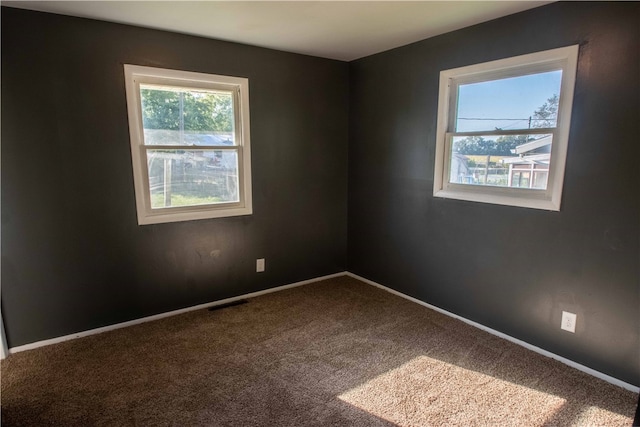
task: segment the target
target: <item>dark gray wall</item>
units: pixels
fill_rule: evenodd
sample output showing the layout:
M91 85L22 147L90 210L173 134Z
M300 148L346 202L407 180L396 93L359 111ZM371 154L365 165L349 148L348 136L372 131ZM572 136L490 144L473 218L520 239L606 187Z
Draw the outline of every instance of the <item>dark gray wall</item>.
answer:
M640 211L638 192L639 46L638 3L557 3L448 34L347 64L200 38L2 7L2 308L11 347L19 345L344 270L351 271L628 382L639 385ZM432 198L438 78L439 70L576 43L582 44L561 213ZM126 63L249 77L251 96L254 208L252 216L139 227L136 222L122 67ZM561 310L578 313L576 335L559 330ZM349 136L348 257L347 265L347 132ZM254 274L257 257L267 257L267 273Z
M346 270L348 94L348 67L346 63L146 29L2 7L2 309L10 347ZM146 226L137 226L123 74L124 63L245 77L250 79L250 102L254 215L249 216ZM255 274L255 259L266 257L267 272Z
M640 386L639 281L640 170L638 166L640 48L638 3L606 3L570 2L557 3L447 34L353 62L350 68L350 111L348 265L350 271L630 383ZM573 44L581 46L561 212L553 212L432 198L439 74L441 70ZM561 310L578 313L576 334L559 330Z

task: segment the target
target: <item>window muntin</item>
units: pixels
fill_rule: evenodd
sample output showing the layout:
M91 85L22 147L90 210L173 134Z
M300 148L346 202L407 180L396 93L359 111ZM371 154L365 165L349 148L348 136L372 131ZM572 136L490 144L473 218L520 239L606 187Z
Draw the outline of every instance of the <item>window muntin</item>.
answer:
M573 94L578 46L564 48L470 66L441 72L434 184L434 196L553 210L559 210Z
M134 179L139 224L146 224L251 214L250 156L249 147L248 79L125 65Z

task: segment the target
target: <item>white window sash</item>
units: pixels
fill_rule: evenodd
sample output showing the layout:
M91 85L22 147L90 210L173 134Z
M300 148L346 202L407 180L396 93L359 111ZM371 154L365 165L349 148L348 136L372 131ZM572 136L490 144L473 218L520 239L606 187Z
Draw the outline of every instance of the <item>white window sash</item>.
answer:
M556 49L442 71L440 75L440 83L434 171L434 197L447 198L549 210L559 210L562 192L567 149L569 125L572 106L578 54L578 45ZM547 72L562 69L562 76L556 124L555 128L542 128L454 132L457 117L457 107L458 89L460 85ZM450 183L451 146L453 137L458 136L538 135L551 133L553 140L551 148L549 173L546 190Z
M134 171L134 184L139 225L214 218L252 214L250 154L248 79L240 78L139 66L124 64L130 130L132 162ZM141 84L171 88L176 89L199 90L232 94L234 117L234 145L163 145L153 144L145 145L142 118L140 88ZM238 202L213 203L200 205L151 208L151 197L147 157L147 153L153 150L210 151L224 151L237 153L238 171Z

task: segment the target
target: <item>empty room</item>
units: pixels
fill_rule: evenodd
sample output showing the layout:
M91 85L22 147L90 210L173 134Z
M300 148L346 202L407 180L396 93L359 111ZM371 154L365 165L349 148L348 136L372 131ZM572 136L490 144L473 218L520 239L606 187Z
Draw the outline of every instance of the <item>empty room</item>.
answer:
M640 150L640 2L463 1L445 2L200 2L2 1L1 15L1 396L2 426L637 426L640 374Z

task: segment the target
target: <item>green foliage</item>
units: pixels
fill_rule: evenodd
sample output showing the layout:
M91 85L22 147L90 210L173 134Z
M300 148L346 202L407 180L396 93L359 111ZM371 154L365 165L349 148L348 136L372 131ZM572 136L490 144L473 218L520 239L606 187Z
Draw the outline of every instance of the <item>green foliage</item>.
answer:
M557 94L555 94L550 98L548 98L546 102L534 112L533 117L532 123L532 127L537 128L547 128L556 126L559 98Z
M512 155L511 150L516 148L518 146L524 144L532 139L525 135L505 135L497 138L496 142L500 148L502 155Z
M220 197L214 196L200 196L184 194L171 194L171 202L169 206L193 206L197 205L219 203L223 201ZM164 194L160 192L151 194L152 208L160 208L165 207Z
M495 140L489 139L485 139L481 136L470 136L458 141L454 142L454 151L466 155L485 155L508 156L512 155L511 150L517 146L525 143L529 140L526 135L508 135L499 137Z
M153 89L141 89L143 123L145 129L180 130L191 132L205 131L228 132L233 132L233 113L232 96L228 94L189 91L181 92ZM182 118L180 113L182 103Z

